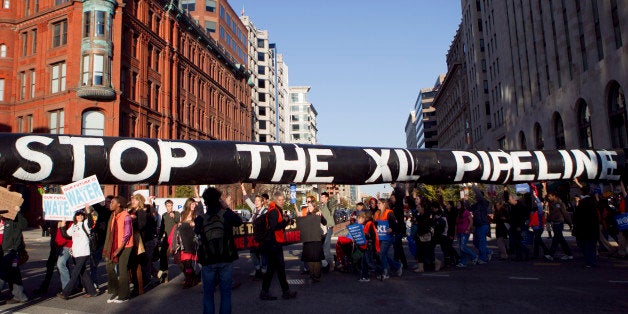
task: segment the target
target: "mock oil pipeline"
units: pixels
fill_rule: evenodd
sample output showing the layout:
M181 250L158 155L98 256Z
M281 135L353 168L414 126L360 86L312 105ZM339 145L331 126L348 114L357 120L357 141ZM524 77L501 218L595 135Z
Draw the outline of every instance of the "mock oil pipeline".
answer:
M124 184L145 183L155 185L201 184L223 184L241 182L252 182L277 184L298 183L372 184L394 182L418 182L434 184L447 184L471 182L509 184L545 180L569 180L579 176L589 181L616 182L626 177L626 154L624 150L592 150L488 151L359 147L207 141L164 140L145 138L96 137L65 135L0 133L0 183L67 184L95 174L100 184Z

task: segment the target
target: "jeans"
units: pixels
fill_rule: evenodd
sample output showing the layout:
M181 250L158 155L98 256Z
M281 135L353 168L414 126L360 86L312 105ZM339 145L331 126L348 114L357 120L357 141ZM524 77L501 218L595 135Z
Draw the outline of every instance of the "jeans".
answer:
M487 223L486 225L480 225L475 227L473 243L478 251L479 255L479 259L485 262L488 262L488 254L492 255L492 250L489 250L487 246L487 236L490 227Z
M102 261L103 247L98 247L94 252L92 252L90 260L89 258L90 270L90 276L92 281L94 285L98 286L100 281L98 279L98 266L101 261Z
M478 258L476 254L467 246L470 235L471 234L465 233L461 233L463 234L458 234L458 240L460 251L460 263L466 266L468 262L468 258L471 258L471 260L474 260Z
M215 264L207 265L202 266L203 305L203 314L211 314L215 313L214 289L217 284L219 285L220 293L221 296L219 313L224 314L231 313L232 277L233 270L232 263L219 263Z
M83 286L88 294L92 296L96 296L97 292L94 286L90 276L85 273L86 267L90 259L90 256L83 256L75 258L75 263L70 280L61 293L66 297L70 295L74 289L78 286L79 280L81 281Z
M539 256L539 252L542 248L542 253L543 255L547 255L549 254L549 250L545 244L542 238L542 234L544 230L543 228L539 228L534 230L533 231L534 235L533 250L533 256L537 257Z
M119 256L117 264L110 260L108 260L106 265L108 280L108 289L110 294L116 295L122 300L128 299L130 294L129 283L129 274L128 267L129 259L132 249L131 247L122 250L121 254ZM116 273L115 266L118 266L118 273Z
M250 256L255 270L260 270L264 272L267 270L267 261L265 256L258 247L250 250Z
M71 256L70 253L70 248L66 247L61 247L58 252L58 257L56 265L60 275L62 289L64 289L70 280L70 273L68 265L68 262Z
M552 223L552 229L554 234L551 245L549 250L550 252L549 254L553 256L555 253L559 244L566 255L571 256L572 254L568 244L563 235L564 223Z
M381 271L380 267L379 267L375 261L374 256L375 258L375 253L373 249L368 249L363 252L363 253L361 261L361 278L369 278L369 275L370 271L375 271L376 273L380 273Z
M380 241L380 258L382 266L383 272L383 273L387 275L388 273L388 267L390 263L390 266L393 271L397 271L403 265L399 262L392 259L388 253L390 248L392 244L390 241Z
M325 260L330 264L328 265L332 265L333 259L333 257L331 253L331 243L333 232L333 227L328 227L327 229L327 233L323 244L323 248Z

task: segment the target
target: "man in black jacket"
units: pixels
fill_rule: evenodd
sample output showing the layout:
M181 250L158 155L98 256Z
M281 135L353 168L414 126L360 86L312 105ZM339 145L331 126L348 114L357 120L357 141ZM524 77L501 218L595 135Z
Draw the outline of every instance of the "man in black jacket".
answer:
M233 228L242 225L242 221L239 215L232 211L220 198L222 193L214 188L207 188L202 195L207 210L205 214L197 217L194 221L194 231L199 240L198 261L202 266L203 300L203 313L214 313L215 309L214 294L214 288L218 282L221 295L220 313L231 313L231 297L233 268L231 263L239 258L233 237Z

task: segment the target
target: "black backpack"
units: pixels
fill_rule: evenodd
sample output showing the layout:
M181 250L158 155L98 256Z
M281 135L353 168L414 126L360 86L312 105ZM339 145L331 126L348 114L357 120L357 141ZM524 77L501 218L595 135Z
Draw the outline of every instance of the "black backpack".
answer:
M264 213L256 217L253 221L253 236L255 241L261 244L265 239L266 238L268 229L267 224L267 215L268 211L265 211Z
M444 233L447 226L447 222L445 217L439 217L434 220L434 234L438 236L440 236Z
M210 216L204 214L203 224L198 249L198 255L203 261L214 260L217 258L230 256L232 253L225 235L226 235L224 215L226 211L225 209L221 209L217 214Z

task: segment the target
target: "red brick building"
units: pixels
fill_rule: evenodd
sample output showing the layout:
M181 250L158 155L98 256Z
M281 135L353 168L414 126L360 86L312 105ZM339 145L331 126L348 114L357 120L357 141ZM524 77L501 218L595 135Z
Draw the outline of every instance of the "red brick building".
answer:
M182 7L185 1L180 1L177 8L170 0L0 0L0 132L16 132L55 133L176 139L200 139L249 141L251 132L250 88L247 84L248 72L242 61L237 60L237 50L223 48L202 25L190 16ZM159 188L160 195L171 195L172 188ZM245 30L240 21L234 16L237 30ZM226 0L219 4L233 14ZM107 193L118 193L117 188L109 187Z

